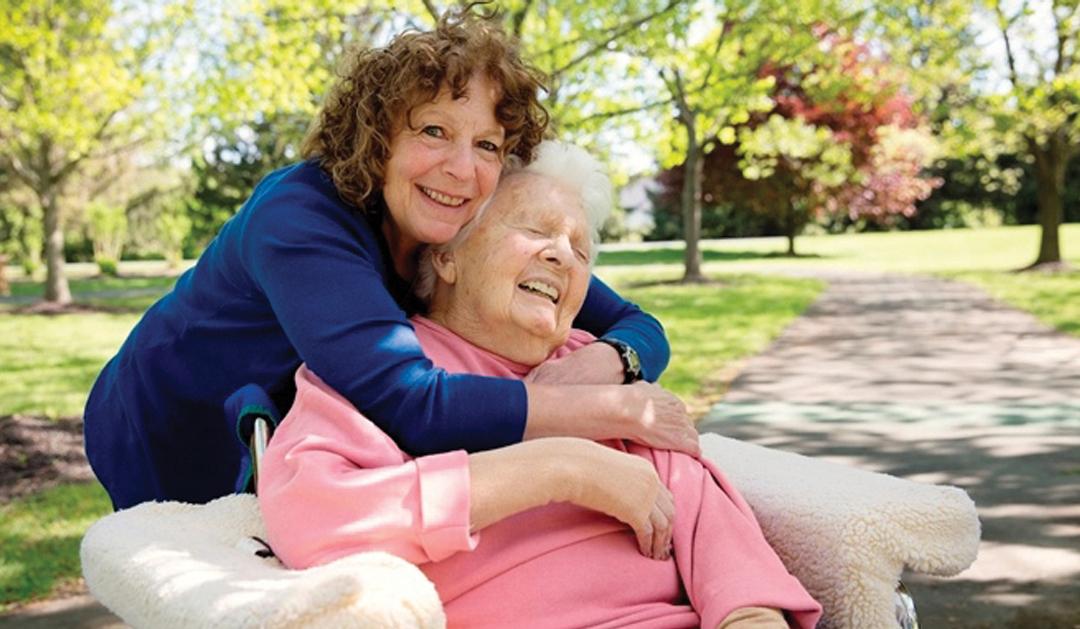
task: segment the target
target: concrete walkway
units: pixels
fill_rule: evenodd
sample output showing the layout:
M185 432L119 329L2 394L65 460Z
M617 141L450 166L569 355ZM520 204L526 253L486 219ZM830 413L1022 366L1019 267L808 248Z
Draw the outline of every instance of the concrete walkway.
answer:
M973 287L942 280L869 274L835 273L821 276L830 283L823 296L764 353L748 361L721 403L712 409L701 429L920 481L957 485L968 491L977 504L984 532L979 556L973 567L953 579L905 577L915 596L923 628L1029 627L1073 629L1080 626L1080 340L1055 333L1028 315L1003 306Z

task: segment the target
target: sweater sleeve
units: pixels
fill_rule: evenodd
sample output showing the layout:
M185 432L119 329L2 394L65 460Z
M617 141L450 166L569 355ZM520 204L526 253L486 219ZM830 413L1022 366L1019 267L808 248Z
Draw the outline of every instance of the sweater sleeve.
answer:
M366 222L329 195L334 193L307 183L282 182L265 198L244 227L240 256L256 292L263 294L275 318L266 325L279 325L302 361L413 456L460 449L479 451L521 442L528 410L525 386L519 381L463 374L452 375L434 367L422 351L411 324L388 292L379 242Z
M626 343L636 350L641 361L643 378L654 383L667 367L670 357L670 348L662 326L657 319L641 310L637 305L625 300L597 277L593 275L583 307L574 323L574 327L582 328L597 336L615 339Z
M699 615L702 628L714 628L735 609L750 606L768 607L783 610L792 626L802 629L813 629L821 615L821 607L789 572L766 540L750 508L741 496L711 464L678 452L653 450L632 443L629 450L652 460L661 478L674 494L676 515L673 543L675 561L692 605Z
M470 491L468 455L460 450L409 460L387 436L303 366L296 374L297 400L270 443L260 466L258 497L271 546L286 565L298 569L323 564L357 552L377 550L389 552L415 564L438 561L460 551L475 549L478 537L469 533Z

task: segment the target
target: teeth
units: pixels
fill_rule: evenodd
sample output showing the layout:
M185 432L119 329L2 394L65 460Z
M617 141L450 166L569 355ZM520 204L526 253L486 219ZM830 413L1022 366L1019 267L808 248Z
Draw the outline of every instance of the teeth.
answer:
M454 207L462 205L466 200L465 198L452 196L424 187L420 187L421 191L430 198L442 204Z
M558 289L551 285L540 281L530 280L518 285L524 289L539 294L548 298L554 303L558 303L559 293Z

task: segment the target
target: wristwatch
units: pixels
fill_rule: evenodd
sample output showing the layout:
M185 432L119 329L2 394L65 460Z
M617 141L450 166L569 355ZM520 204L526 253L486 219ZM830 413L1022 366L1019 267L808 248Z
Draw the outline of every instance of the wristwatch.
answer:
M623 384L628 384L642 379L640 359L635 349L626 343L616 339L606 338L599 338L598 341L606 344L612 347L617 351L623 366L624 379Z

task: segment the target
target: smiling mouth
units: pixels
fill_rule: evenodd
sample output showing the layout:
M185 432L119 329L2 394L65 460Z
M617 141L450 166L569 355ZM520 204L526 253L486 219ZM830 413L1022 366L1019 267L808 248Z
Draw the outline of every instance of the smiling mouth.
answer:
M458 207L465 203L468 199L463 197L459 197L448 195L432 189L421 186L417 186L418 188L424 195L440 204L452 207Z
M549 299L553 304L557 304L560 296L558 289L552 285L545 282L531 280L519 284L518 287L528 292Z

